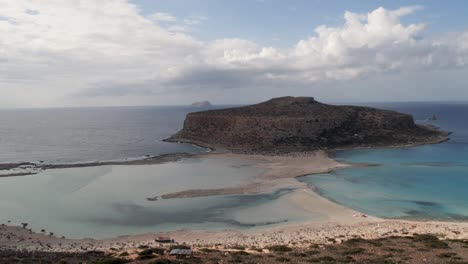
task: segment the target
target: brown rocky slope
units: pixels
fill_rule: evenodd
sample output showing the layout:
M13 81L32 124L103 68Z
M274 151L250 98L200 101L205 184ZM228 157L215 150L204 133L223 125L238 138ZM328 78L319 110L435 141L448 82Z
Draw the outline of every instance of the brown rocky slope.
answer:
M171 137L167 141L189 142L210 147L227 149L234 152L247 153L283 153L332 148L394 146L410 145L441 142L448 139L448 133L428 127L415 124L412 116L396 112L360 106L343 106L323 104L310 97L281 97L257 104L248 106L190 113L186 117L183 129Z

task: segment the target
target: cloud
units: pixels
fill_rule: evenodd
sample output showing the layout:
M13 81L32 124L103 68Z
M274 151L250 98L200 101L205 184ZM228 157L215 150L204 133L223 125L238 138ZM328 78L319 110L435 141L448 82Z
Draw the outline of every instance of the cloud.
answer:
M207 20L208 20L208 18L204 16L192 16L184 20L184 24L188 26L198 25L202 23Z
M327 81L353 80L376 74L448 69L465 67L468 61L468 31L439 38L429 38L425 36L426 25L422 23L403 24L401 18L420 10L420 6L410 6L392 10L378 8L366 14L345 12L343 25L333 27L323 25L316 27L311 36L286 49L264 46L249 40L234 38L201 41L190 35L187 27L206 21L205 17L194 17L179 19L167 13L157 13L144 17L139 7L124 0L41 1L19 0L14 1L0 0L0 81L2 96L0 103L13 106L37 106L70 104L74 105L99 104L99 97L114 98L101 103L122 103L121 98L127 96L142 97L147 104L149 96L157 103L165 103L164 96L172 93L181 95L185 91L201 94L205 91L221 91L227 89L262 89L287 87L290 92Z
M157 22L176 22L177 20L178 19L174 16L168 13L160 12L159 12L152 14L147 17L150 19Z

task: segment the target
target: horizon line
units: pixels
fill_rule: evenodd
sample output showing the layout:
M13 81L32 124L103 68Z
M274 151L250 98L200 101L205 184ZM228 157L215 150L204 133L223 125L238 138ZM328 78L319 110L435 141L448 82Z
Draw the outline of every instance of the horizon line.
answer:
M202 109L205 107L197 107L186 104L160 105L107 105L85 106L55 106L33 107L0 107L0 111L7 110L42 110L65 109L83 109L90 108L88 109L97 108L137 108L160 107L177 107L198 108ZM425 100L417 101L323 101L317 100L320 102L328 104L375 104L398 103L406 104L409 103L438 103L461 104L468 104L468 100L439 100L429 101ZM212 104L213 107L220 106L242 106L251 105L259 103L266 101L266 100L256 102L248 103L241 103L219 104Z

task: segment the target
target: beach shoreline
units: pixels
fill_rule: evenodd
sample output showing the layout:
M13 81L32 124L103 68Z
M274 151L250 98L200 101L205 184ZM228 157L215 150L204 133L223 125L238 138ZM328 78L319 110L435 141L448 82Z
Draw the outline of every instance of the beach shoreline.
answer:
M0 247L21 250L38 250L72 252L92 250L100 250L109 252L116 248L121 251L131 249L143 245L151 245L158 244L154 241L157 236L169 236L179 243L208 246L219 245L229 246L237 245L265 247L269 245L282 244L298 247L305 247L311 243L328 244L339 243L354 238L360 238L371 239L392 236L406 236L414 234L431 233L445 239L468 239L468 222L420 221L393 219L383 219L372 216L368 216L327 199L316 192L308 185L298 181L297 177L319 173L324 173L351 166L350 164L343 164L329 157L325 150L312 153L300 153L278 156L252 155L212 152L181 158L236 159L245 159L249 161L250 166L256 166L263 169L258 182L248 188L242 187L226 188L226 193L218 189L190 193L190 189L181 195L175 194L168 198L179 199L211 195L245 194L266 192L283 188L293 188L289 200L292 206L296 206L313 215L321 215L319 219L295 223L287 223L254 229L240 230L211 231L203 230L180 230L168 232L123 236L106 239L73 239L61 238L56 235L36 233L25 228L9 225L5 222L0 228Z

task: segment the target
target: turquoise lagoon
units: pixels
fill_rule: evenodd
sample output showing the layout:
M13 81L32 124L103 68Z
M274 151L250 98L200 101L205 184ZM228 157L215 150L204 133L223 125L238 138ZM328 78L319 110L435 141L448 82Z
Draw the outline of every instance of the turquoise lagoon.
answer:
M238 160L187 159L177 162L153 165L121 166L105 166L47 170L36 175L17 177L0 178L0 222L27 223L35 232L43 229L61 236L77 238L106 238L124 235L187 229L206 229L213 230L253 228L294 221L300 221L311 218L310 214L303 211L290 203L288 197L292 191L287 189L256 195L234 195L149 201L146 198L189 189L203 189L229 187L251 182L260 171Z
M435 124L446 130L453 132L450 142L440 144L406 148L368 149L338 151L334 153L336 159L351 163L370 163L377 166L347 168L330 173L303 177L300 180L313 185L320 194L336 202L365 213L386 218L401 218L430 220L468 221L468 124L467 120L468 110L468 104L410 104L389 104L380 106L389 109L393 109L413 114L420 121L434 113L439 117Z

